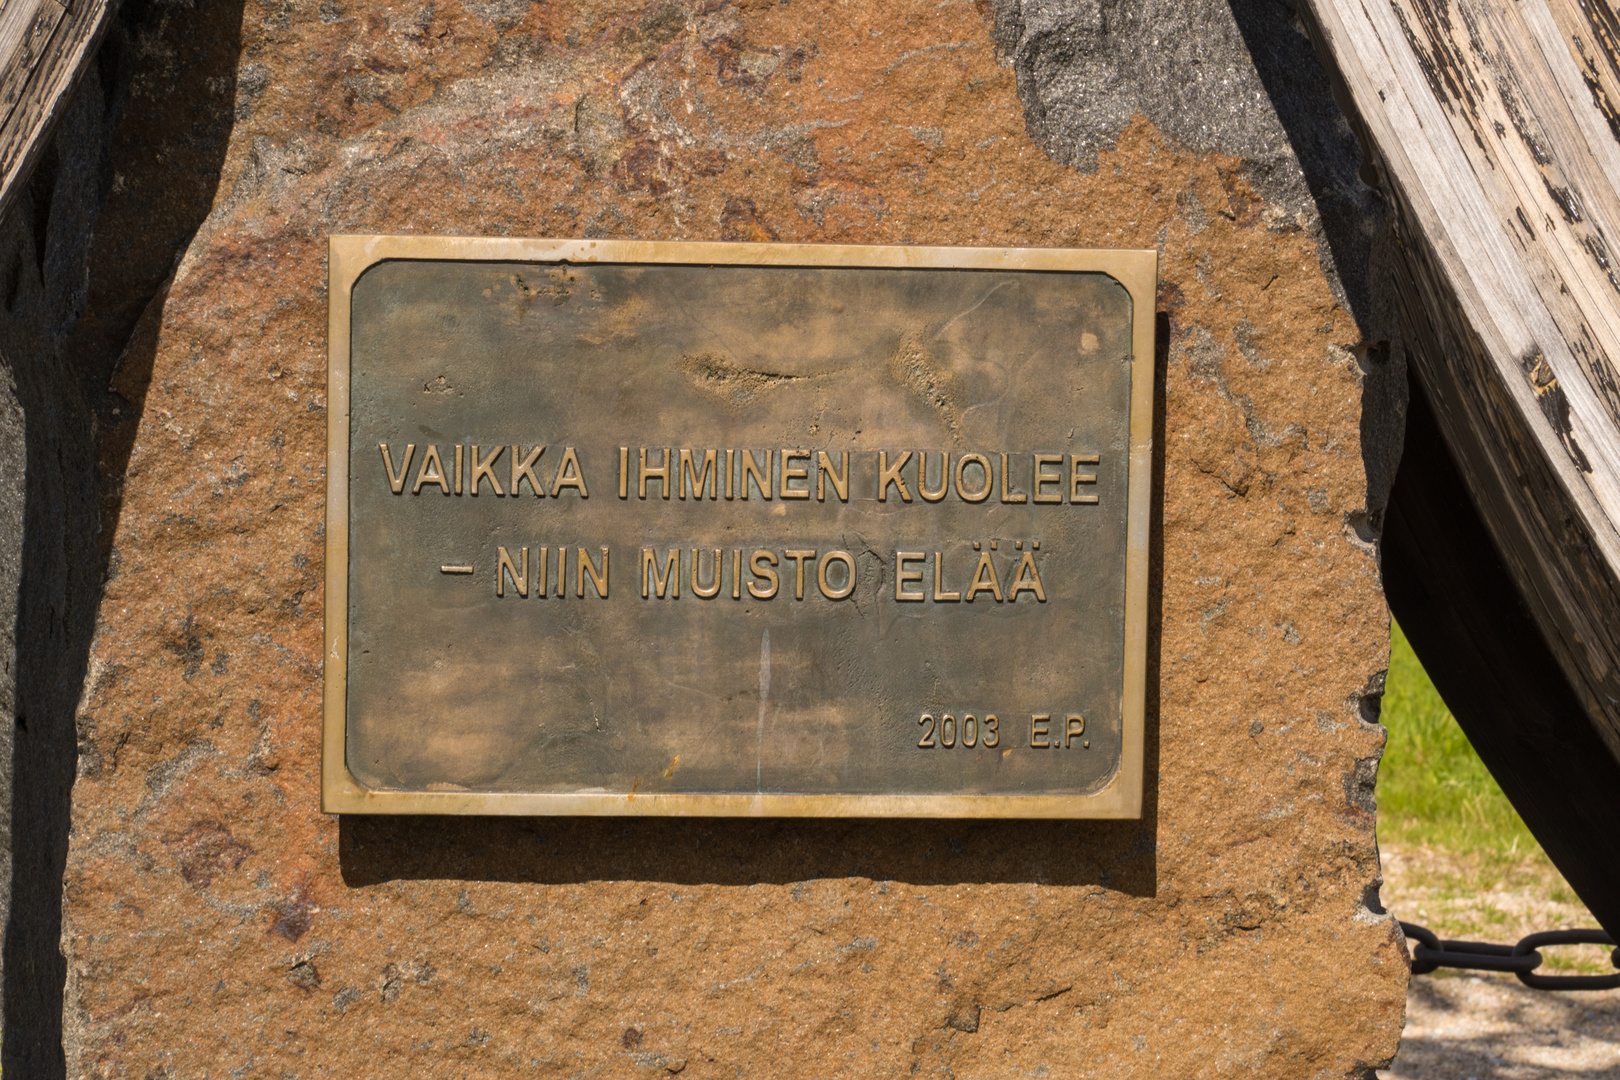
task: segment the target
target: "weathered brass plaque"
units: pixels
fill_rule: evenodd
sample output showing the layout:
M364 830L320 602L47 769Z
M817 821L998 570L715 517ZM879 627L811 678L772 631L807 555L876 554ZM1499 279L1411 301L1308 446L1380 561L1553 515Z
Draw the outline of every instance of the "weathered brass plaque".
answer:
M994 817L1135 817L1141 807L1146 576L1156 255L1150 252L333 237L330 266L331 327L325 809L342 813L672 814Z

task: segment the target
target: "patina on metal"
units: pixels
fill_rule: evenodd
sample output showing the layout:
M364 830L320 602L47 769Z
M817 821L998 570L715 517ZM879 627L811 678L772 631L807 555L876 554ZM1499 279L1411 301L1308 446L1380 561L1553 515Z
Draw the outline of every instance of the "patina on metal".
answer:
M337 813L670 814L1133 818L1141 808L1155 256L1153 252L337 237L331 239L327 666L323 807Z

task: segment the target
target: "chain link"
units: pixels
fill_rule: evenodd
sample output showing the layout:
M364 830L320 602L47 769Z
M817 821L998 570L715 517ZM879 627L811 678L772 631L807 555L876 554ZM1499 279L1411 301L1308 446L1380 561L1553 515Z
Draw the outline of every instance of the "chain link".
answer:
M1511 945L1440 939L1426 927L1406 922L1399 922L1403 933L1415 942L1412 953L1412 974L1426 974L1440 967L1468 970L1512 973L1528 987L1545 990L1603 990L1620 988L1620 974L1585 976L1534 974L1544 961L1539 950L1543 946L1582 944L1604 945L1613 948L1611 963L1620 970L1620 948L1608 933L1599 929L1560 930L1534 933Z

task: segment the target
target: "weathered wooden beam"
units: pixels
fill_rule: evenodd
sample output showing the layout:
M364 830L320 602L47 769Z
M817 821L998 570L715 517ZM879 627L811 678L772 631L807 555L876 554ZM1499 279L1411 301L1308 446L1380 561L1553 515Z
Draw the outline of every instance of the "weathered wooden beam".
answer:
M1620 376L1620 193L1619 24L1605 0L1381 0L1300 0L1320 49L1336 73L1381 185L1394 204L1401 252L1397 293L1406 349L1467 490L1531 617L1601 749L1620 762ZM1525 815L1573 883L1581 873L1570 861L1598 857L1597 848L1572 842L1585 828L1574 799L1557 812ZM1510 711L1472 704L1491 715L1460 717L1476 742L1496 738L1480 726L1517 724ZM1594 909L1620 910L1620 896L1582 895ZM1614 801L1615 791L1592 790L1590 799Z
M0 214L4 213L27 180L77 82L96 51L99 41L117 4L114 0L5 0L0 5Z

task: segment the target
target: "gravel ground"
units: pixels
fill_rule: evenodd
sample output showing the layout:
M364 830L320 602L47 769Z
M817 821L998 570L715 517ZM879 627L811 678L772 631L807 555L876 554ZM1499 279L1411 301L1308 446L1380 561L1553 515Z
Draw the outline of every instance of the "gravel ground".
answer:
M1440 972L1413 978L1409 991L1407 1018L1399 1053L1391 1068L1377 1074L1385 1080L1620 1080L1620 991L1552 993L1530 989L1511 977ZM1553 867L1539 852L1517 864L1467 858L1432 850L1384 847L1382 901L1397 917L1428 925L1443 937L1510 943L1535 930L1598 925ZM1549 974L1608 972L1608 949L1583 946L1549 951Z
M1384 1080L1580 1080L1620 1077L1620 991L1551 993L1529 989L1511 977L1428 975L1413 978L1408 997L1408 1014L1399 1053L1392 1067L1377 1074Z

